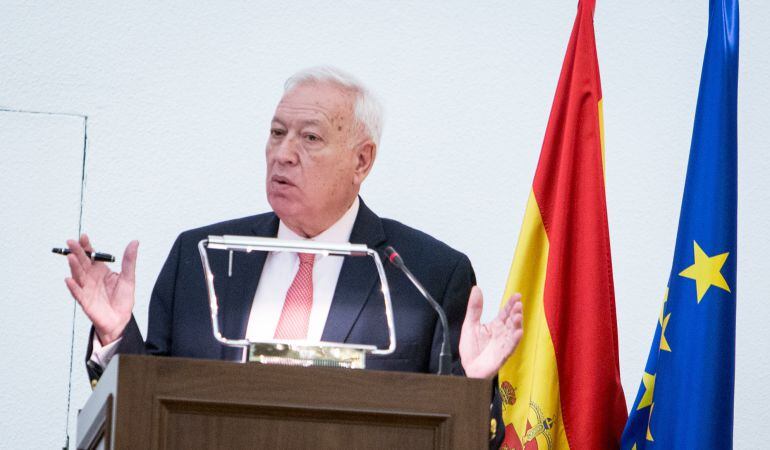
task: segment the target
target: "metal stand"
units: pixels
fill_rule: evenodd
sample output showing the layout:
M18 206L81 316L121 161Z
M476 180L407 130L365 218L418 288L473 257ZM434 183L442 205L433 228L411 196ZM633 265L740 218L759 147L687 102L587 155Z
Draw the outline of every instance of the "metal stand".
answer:
M362 244L352 244L348 243L332 244L309 241L299 241L260 237L224 235L225 236L209 236L198 243L199 250L206 280L212 323L212 332L217 341L227 346L248 349L248 360L261 363L307 366L329 366L351 368L365 368L366 353L377 355L390 355L396 350L396 340L391 299L388 285L383 266L378 253ZM219 307L214 287L214 276L211 271L206 249L246 252L257 251L281 251L353 257L360 256L369 256L373 258L380 279L389 334L389 348L381 349L374 346L323 342L285 341L252 342L247 339L230 339L222 336L219 328L218 311Z

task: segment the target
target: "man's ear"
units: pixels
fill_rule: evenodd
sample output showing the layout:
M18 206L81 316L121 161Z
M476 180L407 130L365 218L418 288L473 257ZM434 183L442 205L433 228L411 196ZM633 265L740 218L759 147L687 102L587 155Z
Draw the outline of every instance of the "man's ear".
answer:
M356 157L356 161L354 178L354 182L360 185L368 175L373 166L377 151L377 146L371 139L367 139L356 146L354 150Z

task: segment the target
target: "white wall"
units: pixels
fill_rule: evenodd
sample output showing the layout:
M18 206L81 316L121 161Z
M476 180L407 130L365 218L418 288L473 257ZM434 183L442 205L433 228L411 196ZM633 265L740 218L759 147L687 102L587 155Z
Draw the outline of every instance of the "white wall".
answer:
M388 114L380 157L362 195L374 211L425 230L470 255L487 297L486 318L495 314L511 260L577 2L573 0L541 0L537 2L214 2L204 5L134 1L114 4L4 2L0 15L0 105L25 109L78 112L89 115L89 151L83 227L102 250L118 253L131 238L141 240L136 315L144 328L150 289L175 235L186 228L267 210L263 187L263 149L271 116L285 78L299 68L319 64L338 65L366 81L383 98ZM707 1L656 2L597 2L596 31L604 94L608 200L618 308L622 377L629 403L635 397L670 267L706 33ZM3 284L2 313L0 447L20 449L43 423L45 432L32 437L33 448L52 448L64 444L71 304L63 282L67 264L45 253L77 232L80 122L76 118L0 115L0 176L3 192L1 226L13 254L0 262ZM770 15L760 0L744 1L741 6L742 19L739 124L740 164L738 330L735 432L735 448L757 448L769 440L768 332L768 242L762 238L770 207L767 150L770 128L763 122L769 101ZM88 323L77 311L72 419L89 394L82 359ZM10 163L30 154L35 164Z

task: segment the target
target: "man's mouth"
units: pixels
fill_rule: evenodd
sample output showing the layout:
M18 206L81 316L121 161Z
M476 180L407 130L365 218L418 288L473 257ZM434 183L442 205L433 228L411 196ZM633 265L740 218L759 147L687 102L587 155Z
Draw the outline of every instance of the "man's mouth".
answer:
M288 178L282 176L276 175L275 175L271 177L271 182L274 184L281 186L294 186L294 182L293 184Z

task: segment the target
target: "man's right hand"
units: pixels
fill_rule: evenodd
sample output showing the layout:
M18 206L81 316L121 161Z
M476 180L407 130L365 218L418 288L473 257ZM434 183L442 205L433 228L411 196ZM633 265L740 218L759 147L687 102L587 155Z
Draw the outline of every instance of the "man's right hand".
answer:
M102 345L107 345L119 338L130 320L135 299L135 270L139 241L131 241L125 249L120 273L112 272L106 263L92 261L85 252L94 252L87 235L83 234L78 241L68 239L67 244L72 253L67 256L72 276L65 279L66 284L72 294L94 326L96 334Z

